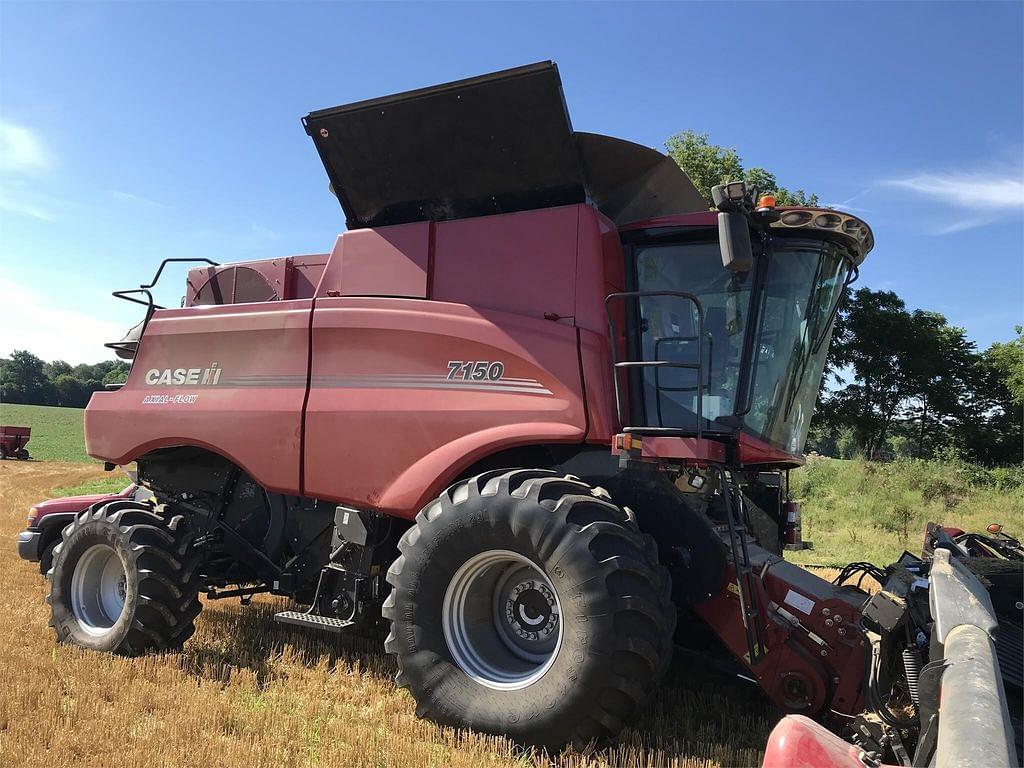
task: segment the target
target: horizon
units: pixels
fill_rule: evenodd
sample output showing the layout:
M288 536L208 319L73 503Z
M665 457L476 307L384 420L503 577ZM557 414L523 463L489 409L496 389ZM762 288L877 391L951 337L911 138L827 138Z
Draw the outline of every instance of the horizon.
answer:
M574 129L613 135L662 150L666 138L687 129L710 133L711 142L737 148L746 166L767 167L783 186L817 192L822 202L866 219L877 240L856 287L896 291L909 308L940 312L981 349L1008 339L1024 320L1024 41L1024 5L988 3L980 15L961 2L929 7L925 35L916 4L803 6L773 5L349 5L34 5L5 3L0 36L0 284L8 310L0 357L23 348L44 359L93 364L114 357L101 344L118 339L141 317L135 308L109 294L147 281L165 256L196 256L227 262L329 251L345 220L299 117L311 111L548 59L558 64ZM734 51L763 52L768 41L773 71L751 58L749 77L719 75ZM179 267L161 280L161 303L176 306L187 267ZM640 14L662 23L631 25ZM475 33L501 27L502 39ZM728 45L710 32L729 29Z

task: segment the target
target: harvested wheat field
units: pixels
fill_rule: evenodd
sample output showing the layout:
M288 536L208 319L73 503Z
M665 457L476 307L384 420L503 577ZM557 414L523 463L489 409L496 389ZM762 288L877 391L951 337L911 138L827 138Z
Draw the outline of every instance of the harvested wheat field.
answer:
M29 506L59 487L68 487L103 476L94 465L48 462L0 463L0 576L4 585L0 606L0 765L24 767L197 766L259 767L324 766L467 766L746 766L760 764L761 747L779 715L752 685L703 672L692 662L676 661L661 694L640 722L609 749L551 757L522 750L504 740L441 728L416 718L411 698L393 685L393 665L378 639L322 636L284 629L271 620L279 604L269 600L245 608L232 600L207 602L194 635L181 653L127 660L55 645L44 600L48 588L35 565L18 559L14 544Z

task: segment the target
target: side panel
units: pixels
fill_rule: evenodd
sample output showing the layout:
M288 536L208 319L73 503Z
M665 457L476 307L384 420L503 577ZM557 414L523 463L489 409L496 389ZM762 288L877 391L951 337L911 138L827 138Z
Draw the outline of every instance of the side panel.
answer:
M427 292L431 223L424 222L371 229L362 229L346 232L339 236L317 289L317 297L338 296L402 296L425 299Z
M86 450L97 459L123 464L154 448L182 445L199 445L225 455L271 491L297 494L300 490L299 468L302 408L307 380L311 299L157 311L149 323L126 384L118 391L94 393L85 415Z
M453 303L381 298L318 298L313 318L311 387L306 412L304 494L376 509L409 518L472 462L496 451L524 444L582 441L586 427L574 328L558 323Z
M504 311L535 318L563 319L569 324L575 311L577 260L577 229L581 205L437 223L431 298L445 302L455 302L477 307Z

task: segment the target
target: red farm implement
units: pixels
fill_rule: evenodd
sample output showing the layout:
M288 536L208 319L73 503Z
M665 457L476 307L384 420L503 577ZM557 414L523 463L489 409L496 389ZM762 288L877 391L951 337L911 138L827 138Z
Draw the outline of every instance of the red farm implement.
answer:
M31 434L31 427L9 426L0 426L0 459L7 459L28 460L30 455L26 447Z

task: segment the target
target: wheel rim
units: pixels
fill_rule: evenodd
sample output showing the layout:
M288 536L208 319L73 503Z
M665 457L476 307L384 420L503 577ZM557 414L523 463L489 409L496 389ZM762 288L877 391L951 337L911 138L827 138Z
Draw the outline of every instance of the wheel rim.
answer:
M102 635L111 629L120 617L125 605L127 578L126 572L116 551L107 544L99 544L88 548L75 565L71 586L71 610L83 631L95 635Z
M561 608L556 590L536 564L520 554L504 550L491 550L471 557L453 576L444 599L442 621L446 642L456 664L470 677L484 686L496 689L511 690L527 687L545 674L557 656L562 640Z

